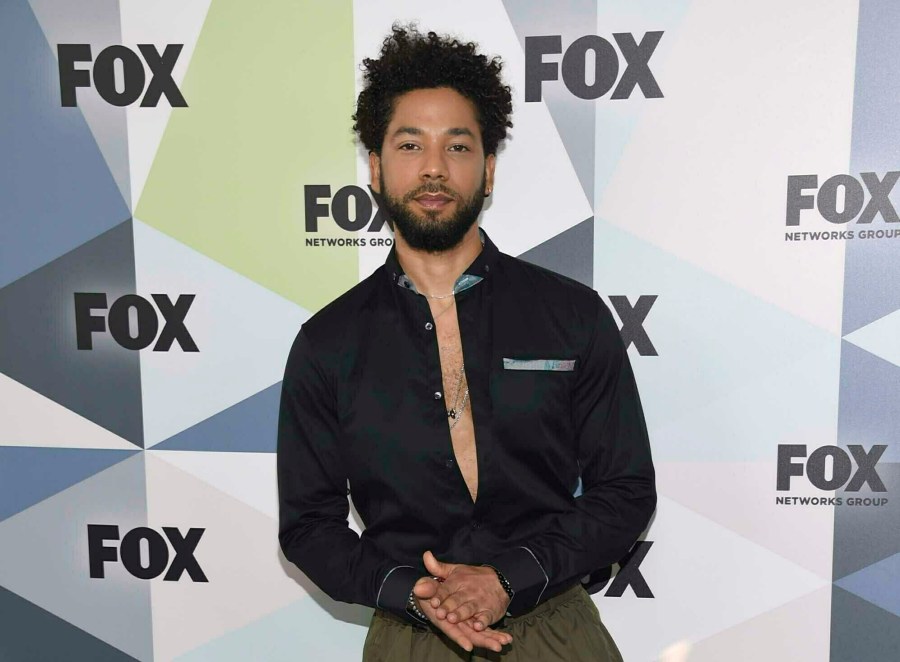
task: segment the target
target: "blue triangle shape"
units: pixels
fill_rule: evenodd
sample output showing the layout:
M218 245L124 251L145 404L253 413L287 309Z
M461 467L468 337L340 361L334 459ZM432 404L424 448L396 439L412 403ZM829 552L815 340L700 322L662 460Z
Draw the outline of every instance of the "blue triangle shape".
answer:
M29 447L0 447L0 521L26 509L35 504L105 469L126 459L138 451Z
M900 552L876 564L867 567L834 583L840 587L896 615L900 616L900 569Z
M275 452L278 414L281 388L281 381L258 393L158 444L152 448L162 450L179 450L233 452Z
M4 92L1 112L0 153L9 164L0 178L0 198L3 207L4 237L0 244L0 287L21 277L129 218L130 212L79 108L61 106L58 64L31 9L25 0L11 0L0 3L0 40L8 52L17 56L0 59L0 88Z

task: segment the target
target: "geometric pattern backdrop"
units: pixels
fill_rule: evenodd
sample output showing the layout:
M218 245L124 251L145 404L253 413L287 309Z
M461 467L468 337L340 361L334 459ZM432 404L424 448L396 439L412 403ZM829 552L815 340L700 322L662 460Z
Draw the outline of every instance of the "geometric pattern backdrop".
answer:
M382 263L393 239L369 194L365 155L349 131L363 57L374 55L395 19L464 37L501 56L514 96L514 123L481 224L503 251L563 273L597 289L618 319L640 386L658 473L659 506L651 525L628 556L589 589L626 660L845 662L900 659L900 236L900 6L890 0L600 2L596 0L459 0L450 8L411 0L247 3L236 0L83 1L5 0L0 4L0 155L0 660L358 660L371 610L332 601L284 558L278 548L275 437L280 378L299 324Z

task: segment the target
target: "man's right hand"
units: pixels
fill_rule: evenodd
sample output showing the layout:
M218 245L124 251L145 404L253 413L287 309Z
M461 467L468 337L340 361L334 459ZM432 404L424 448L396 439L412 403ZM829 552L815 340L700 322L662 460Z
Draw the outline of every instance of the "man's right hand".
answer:
M445 619L438 618L435 608L431 606L430 599L438 592L439 582L429 577L421 577L413 588L419 608L438 629L467 652L471 652L474 647L486 648L496 652L501 652L503 646L512 642L512 635L488 628L481 630L475 630L473 626L474 621L470 619L457 623L452 623Z

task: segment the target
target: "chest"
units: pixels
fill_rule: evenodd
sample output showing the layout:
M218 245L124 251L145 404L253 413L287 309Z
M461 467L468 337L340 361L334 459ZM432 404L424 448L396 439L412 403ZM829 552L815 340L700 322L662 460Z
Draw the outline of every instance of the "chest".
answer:
M579 365L572 371L506 369L503 359L576 359L578 348L559 332L569 328L544 323L527 313L503 313L495 307L476 305L474 300L460 297L457 302L439 302L405 310L403 315L356 320L367 332L363 343L345 355L338 393L338 414L343 449L350 474L360 480L392 483L398 475L429 475L421 487L443 485L454 494L463 492L461 474L473 497L478 489L478 480L506 470L511 462L525 462L543 469L568 463L575 440L572 411ZM448 410L457 410L458 420L448 416Z
M435 322L440 368L445 396L451 406L456 398L457 392L461 393L462 384L465 380L465 360L458 318L455 313L455 305L451 303L449 308L432 305Z
M455 308L455 302L443 305L439 302L431 302L431 309L435 322L445 406L447 413L447 423L451 439L453 457L473 501L477 498L479 481L478 477L478 453L473 415L473 394L466 367L466 358Z

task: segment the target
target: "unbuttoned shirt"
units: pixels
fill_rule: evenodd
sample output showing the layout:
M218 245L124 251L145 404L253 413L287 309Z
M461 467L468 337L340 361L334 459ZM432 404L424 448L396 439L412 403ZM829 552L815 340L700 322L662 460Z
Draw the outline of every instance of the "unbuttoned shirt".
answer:
M595 570L614 564L626 553L647 524L656 504L654 474L645 423L631 367L614 320L596 292L573 280L501 253L483 231L483 250L457 281L454 291L475 433L479 490L474 503L454 458L447 412L454 394L444 394L435 323L426 299L403 272L393 249L382 267L304 323L290 351L282 387L277 454L280 513L279 539L285 556L333 599L385 609L413 621L405 606L415 581L426 574L421 555L428 549L441 561L494 567L505 576L514 592L507 613L517 617ZM349 494L366 528L360 536L348 526Z

